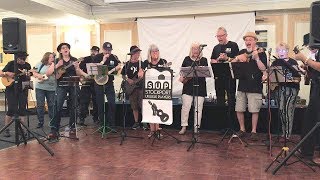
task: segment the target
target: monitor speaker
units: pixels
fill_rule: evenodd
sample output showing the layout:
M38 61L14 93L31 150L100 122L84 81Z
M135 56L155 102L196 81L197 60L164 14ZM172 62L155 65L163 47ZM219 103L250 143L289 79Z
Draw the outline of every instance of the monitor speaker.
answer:
M3 20L2 18L2 23L3 43L3 52L7 54L13 54L21 52L26 52L26 21L18 18L5 18Z

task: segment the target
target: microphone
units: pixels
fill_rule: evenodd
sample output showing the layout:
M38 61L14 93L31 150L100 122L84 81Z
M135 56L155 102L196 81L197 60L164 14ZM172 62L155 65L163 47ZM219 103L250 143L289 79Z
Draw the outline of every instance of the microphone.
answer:
M272 48L269 48L268 53L269 54L271 54L272 50Z
M200 44L199 46L202 48L207 46L207 44Z

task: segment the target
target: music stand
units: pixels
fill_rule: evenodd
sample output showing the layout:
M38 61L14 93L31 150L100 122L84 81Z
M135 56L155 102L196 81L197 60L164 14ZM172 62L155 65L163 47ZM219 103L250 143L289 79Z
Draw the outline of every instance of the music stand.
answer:
M278 162L279 164L287 166L299 161L306 165L307 166L314 171L315 171L312 167L301 158L299 157L295 154L291 154L290 151L289 147L287 145L287 133L286 133L289 127L288 128L287 123L284 123L285 132L284 137L284 144L281 150L276 157L268 166L265 170L266 173L272 165L276 162ZM284 87L286 90L286 83L289 82L296 82L292 78L288 80L287 77L288 71L287 69L283 69L282 66L273 66L271 67L270 68L270 83L275 83L279 84L280 83L284 83ZM299 160L292 163L287 163L287 160L284 160L281 164L278 158L282 157L283 154L285 158L288 156L288 152L289 153L297 158ZM277 170L277 168L281 168L278 166L273 170L273 173L274 175ZM287 102L287 97L285 97L284 100L284 104L288 103Z
M101 132L101 138L104 138L105 135L111 133L111 132L115 132L116 133L117 131L108 126L107 126L106 122L105 111L105 93L102 94L104 94L103 111L103 125L98 128L98 129L91 133L93 134L98 131ZM99 63L93 63L96 64L97 70L95 70L91 71L92 75L93 75L97 78L94 79L104 78L103 77L107 75L108 77L108 66L106 65L102 65ZM103 91L105 91L105 84L103 84ZM94 65L90 68L95 69Z
M212 69L210 67L206 66L196 66L195 63L189 67L181 67L180 71L180 75L184 77L194 78L193 79L193 100L192 104L194 109L194 114L196 114L196 127L198 130L199 126L198 121L199 123L198 116L198 102L197 104L197 108L196 110L195 103L195 95L198 91L198 86L199 88L198 82L198 78L201 77L213 77ZM187 151L190 151L192 147L193 148L196 143L212 145L217 146L217 144L206 142L200 142L195 136L195 127L193 124L192 133L192 137L191 141L179 141L182 142L189 142L192 144L188 147Z
M68 77L63 77L63 78L62 82L61 80L59 86L64 87L68 87L72 86L74 90L74 94L77 95L77 88L75 87L79 86L80 78L80 76L70 76ZM77 98L76 97L73 98L76 98L74 101L74 123L76 132L75 137L68 136L62 135L59 136L63 137L71 139L79 140L78 135L77 122ZM85 134L87 135L86 132Z
M232 63L228 62L230 63L216 63L212 64L212 68L215 78L224 79L229 81L228 89L230 92L230 86L231 88L230 82L231 84L231 79L235 79L235 76L234 71L232 67ZM228 104L228 115L227 120L229 124L229 126L226 131L223 135L218 144L219 145L221 144L231 130L231 132L232 134L229 139L228 143L232 143L231 142L233 138L238 138L242 145L246 146L248 144L242 140L237 134L237 133L231 126L232 120L230 116L231 116L231 105ZM228 103L230 97L228 95Z

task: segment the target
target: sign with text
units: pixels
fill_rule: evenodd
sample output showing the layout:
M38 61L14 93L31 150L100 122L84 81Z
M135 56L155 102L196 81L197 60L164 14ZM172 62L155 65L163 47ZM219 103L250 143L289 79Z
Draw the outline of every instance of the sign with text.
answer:
M155 123L162 124L171 125L173 121L172 112L172 71L168 69L157 69L151 68L146 71L144 77L145 83L144 81L143 96L143 108L142 112L143 117L142 122L147 123Z

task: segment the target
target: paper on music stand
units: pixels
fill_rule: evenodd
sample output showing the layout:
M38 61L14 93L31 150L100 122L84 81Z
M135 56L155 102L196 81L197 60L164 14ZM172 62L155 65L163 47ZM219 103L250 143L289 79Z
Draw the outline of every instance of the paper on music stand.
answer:
M98 75L98 65L102 65L99 63L87 63L86 66L87 70L87 74L90 75Z
M108 66L106 65L99 65L97 66L98 74L96 75L104 75L102 76L107 75L108 75Z
M181 67L180 71L180 75L184 77L191 77L191 78L195 76L193 71L196 71L197 75L197 77L213 77L213 73L211 68L208 66L195 66L194 68L192 67Z
M229 78L233 79L235 78L231 62L227 62L229 63L215 63L210 66L212 66L212 70L214 74L215 79L229 79Z
M283 75L283 70L281 66L273 66L269 67L270 74L269 75L269 79L270 83L275 83L284 82L288 81L285 78L284 73Z

